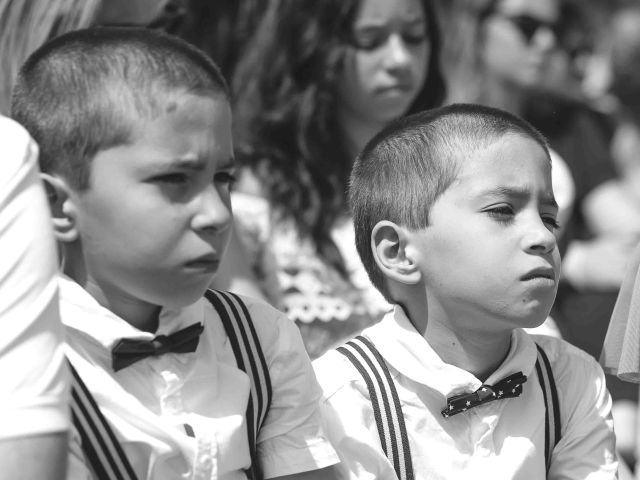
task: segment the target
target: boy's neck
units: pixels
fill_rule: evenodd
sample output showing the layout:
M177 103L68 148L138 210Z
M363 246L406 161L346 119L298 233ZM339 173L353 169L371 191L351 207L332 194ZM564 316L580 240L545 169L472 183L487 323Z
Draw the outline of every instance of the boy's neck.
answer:
M160 306L144 303L138 300L123 296L120 292L111 292L101 287L95 282L90 279L83 287L89 293L97 300L99 304L140 331L155 333L159 325L159 315L161 310Z
M449 325L443 325L436 322L429 322L424 336L431 347L445 363L450 364L467 371L483 382L502 364L510 349L512 331L506 332L502 335L495 334L478 336L475 331L463 335L452 330Z
M120 292L103 287L89 275L83 262L73 261L73 259L78 257L71 252L67 251L64 257L63 268L64 274L71 278L88 292L103 307L109 310L114 314L139 330L148 332L155 333L158 327L159 315L161 308L156 305L148 304L132 298L123 296Z
M478 320L471 321L458 318L450 318L442 309L434 308L427 309L426 305L414 304L404 301L403 306L408 317L415 328L427 341L443 362L467 371L483 382L502 364L510 349L511 343L512 330L505 330L501 332L465 328L465 325L479 324Z

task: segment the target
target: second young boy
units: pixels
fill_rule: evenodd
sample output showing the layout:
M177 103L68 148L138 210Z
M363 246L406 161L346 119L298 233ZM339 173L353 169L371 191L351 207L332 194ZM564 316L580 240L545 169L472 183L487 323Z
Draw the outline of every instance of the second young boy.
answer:
M612 479L617 475L609 397L601 368L592 357L556 337L531 337L522 330L540 325L547 317L555 296L561 268L555 235L557 210L551 183L551 162L545 140L529 124L503 111L472 105L454 105L396 120L370 141L354 164L350 192L358 251L373 283L396 308L359 337L319 359L314 365L325 394L324 412L329 434L343 462L342 467L349 478L404 479Z

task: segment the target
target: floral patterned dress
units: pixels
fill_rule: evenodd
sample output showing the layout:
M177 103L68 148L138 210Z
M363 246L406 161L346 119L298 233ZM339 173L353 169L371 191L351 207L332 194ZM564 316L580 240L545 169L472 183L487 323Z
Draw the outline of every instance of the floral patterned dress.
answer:
M331 235L346 264L347 276L343 275L319 256L311 242L300 237L294 225L289 222L276 220L267 200L259 196L235 192L232 197L233 210L238 233L248 257L249 263L263 291L272 304L284 311L299 327L309 355L316 358L330 348L348 339L364 328L378 321L391 307L370 282L355 248L354 231L350 217L342 218L333 228Z

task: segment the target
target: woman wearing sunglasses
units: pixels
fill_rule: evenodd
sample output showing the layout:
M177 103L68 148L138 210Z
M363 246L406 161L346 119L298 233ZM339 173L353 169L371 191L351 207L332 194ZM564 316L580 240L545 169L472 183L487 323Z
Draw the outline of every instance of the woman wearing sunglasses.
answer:
M559 37L559 6L557 0L492 0L478 12L477 23L476 60L481 73L479 99L483 102L518 114L522 113L527 89L541 83Z

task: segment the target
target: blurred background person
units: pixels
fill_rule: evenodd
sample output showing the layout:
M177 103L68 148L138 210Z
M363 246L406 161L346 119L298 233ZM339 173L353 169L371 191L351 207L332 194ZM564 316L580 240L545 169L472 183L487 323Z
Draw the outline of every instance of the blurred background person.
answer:
M10 479L64 479L66 474L67 448L67 436L70 425L68 399L69 377L63 349L63 331L59 316L56 248L45 193L40 180L37 162L37 147L23 128L8 118L0 116L0 221L0 301L0 324L3 332L0 338L0 426L0 477Z
M259 25L235 69L233 80L237 157L244 169L233 198L237 234L241 241L230 244L245 252L235 257L248 265L244 277L238 262L217 276L218 286L252 294L256 285L262 295L286 312L299 326L311 357L317 357L329 347L379 319L389 306L371 285L355 251L353 228L347 209L346 187L353 159L368 140L390 120L407 113L441 105L445 89L439 64L440 36L435 10L430 0L316 0L302 3L298 0L274 0L270 2Z
M636 220L627 224L621 224L616 227L622 230L640 227L640 3L634 0L618 2L613 10L605 31L604 46L607 63L609 68L607 78L608 93L612 101L617 121L611 147L614 164L619 175L617 192L622 197L620 201L635 212ZM640 418L637 401L629 398L621 399L614 405L618 423L626 426L619 429L618 440L622 454L631 465L636 464L640 454ZM610 359L628 356L628 343L635 344L636 340L633 328L638 322L630 320L625 333L632 338L624 338L625 349L619 342L617 351L611 350L616 342L610 343L608 352L602 351ZM639 292L632 290L639 285L628 280L625 291L621 291L612 318L612 324L609 328L610 333L616 321L616 315L626 298L628 310L629 298L636 298ZM635 262L627 262L629 276L637 269L639 255L635 254ZM636 392L638 386L631 386Z
M29 54L47 41L66 32L97 24L142 25L157 24L159 28L169 27L168 18L172 19L184 13L181 0L0 0L0 114L8 115L11 91L19 69Z
M8 115L11 90L20 67L29 54L49 39L62 33L89 25L94 18L100 5L100 0L0 0L0 114Z
M165 21L164 29L170 33L175 33L204 51L219 65L224 76L228 79L232 78L235 66L245 51L245 46L255 32L256 27L267 5L269 0L182 0L182 6L176 6L169 10L174 12L173 20ZM162 15L153 25L162 25ZM177 13L182 8L183 16L179 21ZM175 0L170 0L168 6L179 2Z

